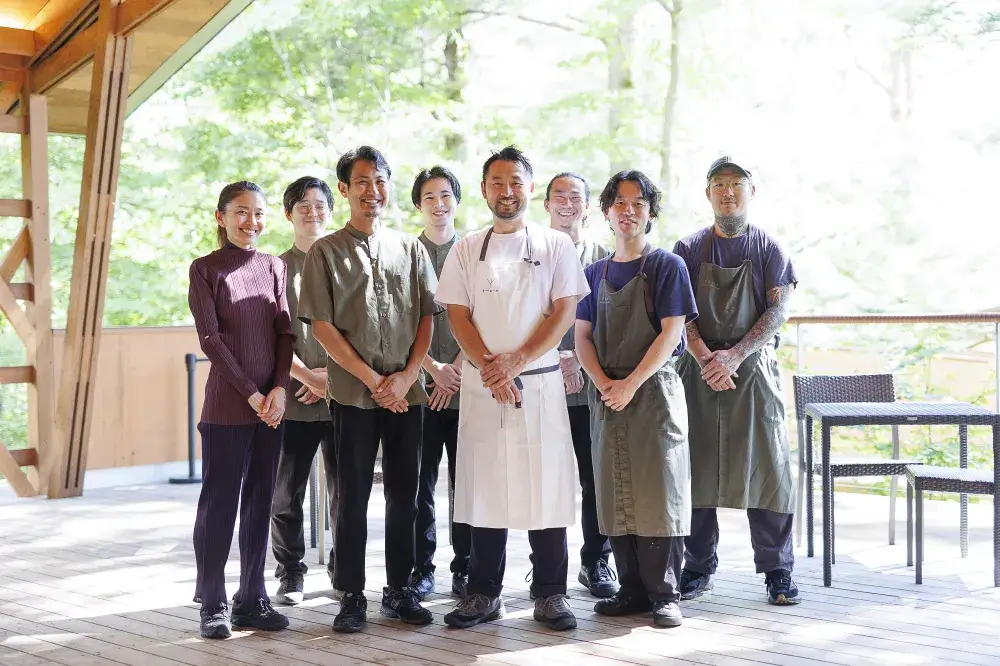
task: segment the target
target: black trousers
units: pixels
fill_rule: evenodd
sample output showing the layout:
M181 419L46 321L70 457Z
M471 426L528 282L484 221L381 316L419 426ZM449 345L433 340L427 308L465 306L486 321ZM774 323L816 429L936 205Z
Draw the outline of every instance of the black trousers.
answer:
M415 531L415 571L420 574L435 572L434 557L437 545L437 531L435 505L435 493L442 455L446 450L448 458L449 488L454 489L456 469L456 455L459 414L458 410L444 409L436 411L423 407L422 445ZM471 531L467 524L451 523L450 539L454 553L450 568L452 573L468 574L471 545Z
M202 442L202 486L197 508L193 537L197 572L195 596L201 598L203 606L212 608L229 600L226 591L225 568L229 556L237 514L239 509L240 586L234 597L237 602L269 599L264 584L264 569L267 552L268 526L284 423L274 430L262 422L248 425L221 425L202 423L198 426Z
M303 506L307 486L314 459L318 448L322 447L329 502L330 525L336 525L337 495L337 470L332 421L311 422L287 420L278 464L277 479L272 505L271 528L272 551L277 562L275 576L280 579L286 576L304 576L309 569L303 561L305 551ZM331 576L334 570L335 554L331 545L328 570ZM322 518L318 529L324 529Z
M367 543L367 509L372 487L375 461L381 440L384 490L386 505L385 532L385 562L388 587L395 589L406 587L413 568L414 552L414 528L420 456L422 413L420 407L411 407L405 413L397 414L383 408L361 409L331 402L337 465L337 483L339 498L334 545L336 566L333 587L344 592L363 592L365 584L365 558Z
M747 509L751 539L757 573L765 573L778 569L792 570L794 565L793 540L793 514L778 513L762 509ZM719 532L716 508L701 508L692 510L691 534L685 538L684 568L699 573L715 573L718 564L717 551Z
M537 598L567 593L568 551L566 528L551 528L549 529L528 531L533 569L530 591ZM483 594L490 597L501 596L506 563L507 529L472 527L472 545L468 594Z
M571 433L582 491L581 520L584 543L581 549L581 565L592 568L600 558L607 562L612 551L612 545L607 536L600 533L597 516L596 493L592 454L592 445L590 427L590 411L588 405L568 406Z
M613 549L622 591L637 595L646 595L650 601L661 601L676 602L680 600L679 581L684 551L684 537L647 537L632 535L612 536L610 540Z

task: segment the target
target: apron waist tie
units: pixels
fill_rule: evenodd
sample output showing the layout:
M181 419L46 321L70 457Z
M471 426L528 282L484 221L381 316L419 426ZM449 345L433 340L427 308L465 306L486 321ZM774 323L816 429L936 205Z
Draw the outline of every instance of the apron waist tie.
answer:
M730 340L726 341L720 341L703 339L703 341L709 349L711 351L726 350L734 347L741 342L741 339ZM766 344L772 344L775 349L777 349L779 342L779 337L776 336Z
M524 376L548 374L560 370L560 366L557 364L555 365L541 367L522 372L521 374L514 378L514 383L518 390L523 390L524 388L523 383L520 378ZM523 407L521 402L516 402L514 407L519 409Z

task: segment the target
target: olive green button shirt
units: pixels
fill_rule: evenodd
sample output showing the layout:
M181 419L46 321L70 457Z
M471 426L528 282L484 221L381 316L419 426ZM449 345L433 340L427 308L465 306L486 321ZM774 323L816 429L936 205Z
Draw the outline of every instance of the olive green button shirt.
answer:
M434 329L429 354L433 360L443 363L454 363L460 351L460 347L454 337L451 329L446 308L440 308L435 311L434 320ZM427 250L435 269L435 274L439 278L449 252L459 238L457 234L449 241L441 245L436 245L422 232L418 238ZM460 392L456 392L449 401L447 408L457 410L460 403Z
M599 260L609 256L610 252L602 246L587 240L582 240L576 243L576 249L582 265L585 268ZM588 405L588 394L590 382L589 376L583 371L584 387L579 393L566 395L567 407ZM575 350L575 323L564 336L558 347L559 351L568 350Z
M370 237L348 224L341 229L315 242L306 257L302 273L297 316L308 325L315 320L331 322L369 367L384 376L403 370L407 364L421 318L434 313L433 297L437 282L427 251L415 237L381 226ZM331 357L328 362L327 398L342 405L370 409L378 407L364 383L342 368ZM419 378L405 396L410 406L426 403L427 397L421 372Z
M286 292L291 318L291 327L296 339L294 346L294 353L306 367L313 369L326 367L328 360L324 347L311 335L311 327L298 318L298 306L301 289L301 275L306 255L302 250L294 246L279 256L287 265ZM293 377L290 383L286 405L285 418L289 420L307 422L330 421L331 417L329 409L324 400L310 405L303 404L294 396L303 385Z

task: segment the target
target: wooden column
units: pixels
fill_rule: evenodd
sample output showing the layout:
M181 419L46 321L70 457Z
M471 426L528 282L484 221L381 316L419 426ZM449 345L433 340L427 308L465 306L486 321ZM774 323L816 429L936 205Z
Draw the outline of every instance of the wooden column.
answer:
M79 220L77 228L64 352L58 394L58 454L49 482L49 497L77 496L81 494L86 462L102 321L123 126L125 117L132 36L116 36L115 17L119 0L101 0L96 33L93 72L88 113Z

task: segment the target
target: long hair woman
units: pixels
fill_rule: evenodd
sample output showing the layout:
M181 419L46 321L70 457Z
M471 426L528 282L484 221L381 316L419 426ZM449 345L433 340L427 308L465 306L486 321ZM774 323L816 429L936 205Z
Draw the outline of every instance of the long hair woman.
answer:
M257 241L265 226L266 202L260 186L243 180L223 187L215 212L219 249L195 260L190 267L189 303L202 349L211 362L199 429L202 441L202 489L198 504L193 539L197 567L196 600L201 602L201 636L208 638L228 638L233 626L279 631L289 625L286 617L273 610L263 583L271 505L282 438L284 413L294 341L285 291L286 265L278 258L256 250ZM240 512L240 583L230 615L225 583L225 568L231 546L238 508Z

